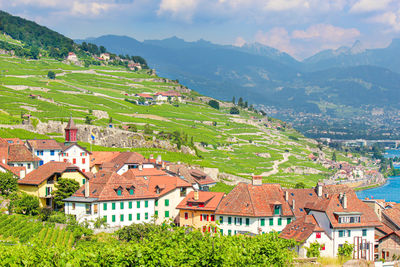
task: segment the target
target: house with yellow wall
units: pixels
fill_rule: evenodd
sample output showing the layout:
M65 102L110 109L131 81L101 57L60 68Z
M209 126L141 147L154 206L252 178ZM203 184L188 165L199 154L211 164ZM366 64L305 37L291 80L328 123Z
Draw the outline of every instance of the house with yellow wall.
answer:
M197 228L204 232L217 232L216 221L215 212L219 204L224 196L224 193L220 192L193 191L192 191L181 201L177 207L179 210L179 222L180 226L184 226Z
M72 179L78 182L81 187L84 184L88 178L79 168L72 164L67 162L57 162L53 161L45 164L41 166L35 170L31 172L22 179L18 181L18 187L21 191L31 195L37 196L39 199L40 207L54 208L53 199L54 195L53 193L56 189L55 185L56 185L59 178L65 178Z

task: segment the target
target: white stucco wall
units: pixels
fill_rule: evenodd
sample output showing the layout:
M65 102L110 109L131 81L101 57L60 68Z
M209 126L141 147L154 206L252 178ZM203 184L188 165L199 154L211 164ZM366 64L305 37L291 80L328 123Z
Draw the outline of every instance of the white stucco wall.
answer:
M90 171L90 154L85 151L78 146L74 145L68 149L62 154L60 154L60 161L64 161L67 160L67 162L71 163L78 167L81 171L86 172ZM76 160L74 164L74 159ZM84 154L82 156L81 152L82 153Z
M155 212L156 211L158 215L158 219L155 222L159 224L166 220L170 219L174 220L179 214L179 210L177 209L176 208L179 203L184 199L186 195L193 191L193 189L189 187L190 188L186 188L186 194L185 196L180 196L180 188L177 188L166 194L162 196L158 199L158 204L155 208ZM167 219L165 216L167 210L169 212L169 216ZM169 204L168 206L164 205L166 204L165 200L169 200Z
M61 150L33 150L34 155L35 155L40 158L43 162L43 164L45 164L51 161L60 161L60 155ZM52 154L51 151L53 151L53 155L50 154Z

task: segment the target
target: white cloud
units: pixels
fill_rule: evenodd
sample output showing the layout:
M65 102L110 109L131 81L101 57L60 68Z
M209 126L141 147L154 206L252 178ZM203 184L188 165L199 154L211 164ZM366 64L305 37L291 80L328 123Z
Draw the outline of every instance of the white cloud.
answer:
M347 28L349 29L337 27L329 24L318 24L311 26L305 30L296 30L292 32L292 37L295 39L318 39L321 41L325 41L337 43L345 41L351 40L361 35L360 34L359 30L355 28Z
M359 0L351 7L350 12L356 13L367 12L378 11L387 9L388 5L394 0Z
M306 8L306 9L310 8L310 2L306 0L270 0L268 1L267 1L264 8L267 10L276 11L281 11L293 9L298 8Z
M167 13L171 14L174 18L183 20L187 21L191 21L193 15L195 11L198 4L198 0L161 0L161 1L157 14L160 15Z
M295 50L291 43L291 39L289 34L285 28L280 27L276 27L267 32L258 31L255 36L255 42L256 42L269 46L273 47L281 51L288 52L286 53L294 54Z
M104 12L108 11L110 9L115 6L113 4L94 2L88 2L84 3L79 1L74 1L72 4L71 13L74 15L82 15L97 16Z
M373 17L368 21L382 24L389 26L391 30L396 32L400 31L400 9L395 12L393 11L386 12L382 14Z
M242 47L245 43L246 45L246 42L244 38L240 36L238 36L235 41L234 46Z

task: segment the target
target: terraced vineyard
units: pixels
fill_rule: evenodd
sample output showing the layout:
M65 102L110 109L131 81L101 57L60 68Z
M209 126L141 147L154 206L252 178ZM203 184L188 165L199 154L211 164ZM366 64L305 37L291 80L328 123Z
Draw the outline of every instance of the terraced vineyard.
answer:
M53 59L28 60L0 54L0 126L7 127L21 124L21 113L32 115L35 122L64 121L71 115L77 124L84 124L86 116L92 117L92 125L108 127L109 119L92 116L92 111L100 111L111 117L115 127L131 124L136 125L138 132L142 132L147 123L154 130L153 137L161 138L157 133L178 131L189 140L193 139L198 151L197 155L184 154L161 149L136 147L128 149L142 153L146 156L150 154L161 154L165 160L180 161L205 167L218 168L220 172L248 178L253 174L264 175L264 182L277 182L290 187L301 180L309 186L315 185L317 180L329 175L330 171L307 158L310 153L321 153L312 140L306 138L290 127L276 127L280 122L272 120L265 127L265 122L259 114L241 108L240 115L229 115L229 103L222 103L219 110L210 107L197 92L185 89L180 84L155 76L151 76L144 71L133 72L121 67L109 66L91 66L87 68L62 63ZM184 102L177 104L166 104L146 106L133 104L129 101L133 100L136 93L153 93L172 89L178 90L184 95ZM62 141L61 133L50 133L40 136L18 129L4 129L0 130L0 136L25 138L34 136L40 138L56 137ZM57 79L51 80L47 78L48 71L54 71ZM324 149L323 153L330 155L332 151ZM105 149L94 145L92 149Z
M39 221L34 217L18 215L6 215L2 214L0 217L0 240L7 240L18 241L22 243L31 242L38 242L41 244L48 246L54 245L68 247L72 247L75 241L74 237L73 232L56 227L52 224Z

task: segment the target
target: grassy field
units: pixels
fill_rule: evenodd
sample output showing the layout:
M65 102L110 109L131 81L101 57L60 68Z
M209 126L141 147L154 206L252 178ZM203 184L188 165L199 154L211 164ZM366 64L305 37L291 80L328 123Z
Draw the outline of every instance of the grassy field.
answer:
M183 94L185 101L176 106L169 104L146 106L133 104L125 100L135 100L134 94L142 92L152 93L181 88L181 85L169 82L165 82L163 78L148 75L145 71L133 72L121 67L99 66L86 68L62 63L53 59L27 60L0 54L0 125L15 125L21 123L21 113L30 114L42 122L53 121L66 121L70 116L74 117L76 123L84 123L86 116L90 116L94 125L107 126L109 120L94 117L91 112L97 110L105 111L112 118L115 128L127 124L135 124L140 133L146 123L156 132L172 132L177 131L193 139L198 148L197 156L188 155L159 149L127 148L121 149L136 151L145 155L154 154L161 154L165 160L180 161L201 166L218 168L222 172L250 178L251 174L261 174L272 170L275 161L283 160L283 153L290 153L289 161L278 166L279 172L266 178L265 181L277 181L292 187L299 179L311 187L319 179L323 178L330 171L308 159L308 155L316 149L316 145L291 128L279 130L265 127L260 115L242 109L240 115L229 115L229 108L215 109L200 101L199 94L193 91ZM1 128L0 137L19 137L23 139L55 137L58 133L49 133L45 136L25 131ZM285 172L291 166L305 167L318 170L320 174L301 175ZM47 73L51 70L57 74L55 80L47 79ZM104 147L93 146L93 150L104 150ZM33 94L41 97L29 97Z

